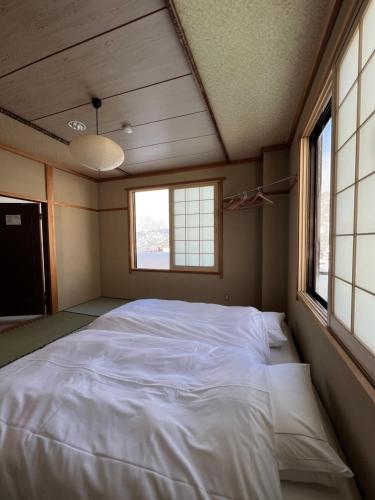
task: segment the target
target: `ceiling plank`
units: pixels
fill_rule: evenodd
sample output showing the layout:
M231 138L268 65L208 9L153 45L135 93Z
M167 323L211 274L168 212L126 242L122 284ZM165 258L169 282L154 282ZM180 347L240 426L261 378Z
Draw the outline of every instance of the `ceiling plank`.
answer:
M142 174L148 172L157 171L167 169L178 169L191 166L214 163L221 163L226 161L221 149L212 152L198 153L170 158L134 164L126 164L126 170L130 175Z
M154 145L202 136L216 134L209 114L206 110L201 112L161 121L134 127L132 134L127 134L122 130L116 131L105 135L126 149L136 148Z
M29 120L88 102L91 96L104 97L120 93L189 73L190 69L187 63L180 45L176 37L167 11L163 10L145 18L37 63L0 80L0 106L10 110Z
M52 0L42 0L27 2L23 0L13 0L7 7L1 10L0 23L0 31L2 35L2 42L0 48L0 59L1 75L7 74L66 48L127 23L164 7L164 0L149 0L145 1L127 0L86 0L78 2L74 0L59 2Z
M211 135L161 144L134 149L125 150L125 168L128 172L128 164L136 164L159 160L164 160L170 158L202 153L221 152L221 146L216 135L212 133Z
M132 127L192 113L204 111L206 108L192 76L187 75L180 78L135 91L105 99L99 114L99 133L106 133L120 129L124 123L130 123ZM87 125L86 133L95 133L95 114L91 103L68 111L34 121L34 123L68 140L72 139L78 134L67 126L68 120L80 120Z

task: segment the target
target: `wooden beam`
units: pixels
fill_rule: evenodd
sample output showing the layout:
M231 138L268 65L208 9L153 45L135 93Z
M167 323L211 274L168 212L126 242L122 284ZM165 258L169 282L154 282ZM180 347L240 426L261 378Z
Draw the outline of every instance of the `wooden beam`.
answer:
M99 183L105 182L129 180L129 179L163 175L175 174L193 171L232 166L241 165L262 161L262 157L250 157L247 158L225 162L214 163L197 165L168 169L158 170L136 174L131 174L125 177L113 177L103 178L98 180Z
M57 274L56 251L56 238L55 221L54 198L53 169L53 167L49 165L45 165L45 176L47 200L48 234L49 264L49 268L51 300L51 312L54 313L58 312L59 308L58 301Z
M62 202L55 201L53 202L55 206L59 206L67 208L72 208L85 210L90 211L97 212L100 210L95 208L80 205L63 202Z
M44 198L35 197L18 193L2 191L0 191L0 196L2 196L12 198L25 200L29 201L38 202L36 203L46 202L46 199Z
M186 181L167 182L158 184L141 186L130 186L124 189L128 191L147 191L160 188L168 188L172 186L198 185L210 183L214 182L218 182L226 180L226 177L215 177L217 178L212 178L198 179Z

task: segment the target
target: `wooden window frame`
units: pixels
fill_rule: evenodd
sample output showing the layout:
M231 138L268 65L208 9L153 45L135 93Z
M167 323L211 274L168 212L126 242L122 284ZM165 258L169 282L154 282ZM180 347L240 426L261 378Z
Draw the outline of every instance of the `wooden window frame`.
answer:
M316 142L320 136L328 122L332 119L331 98L322 112L309 137L309 181L309 195L308 232L308 241L307 264L306 291L311 297L322 305L326 310L328 307L328 299L326 300L318 294L315 288L317 250L316 246L317 234L317 188L319 171L318 173L318 160ZM334 166L332 161L331 168Z
M226 177L206 179L191 181L184 181L147 186L131 187L127 188L128 210L128 229L129 273L138 272L177 273L196 274L217 275L223 278L223 212L222 208L223 188L223 181ZM136 265L135 205L135 200L134 193L142 191L151 191L165 189L173 190L183 188L207 186L208 185L214 185L215 191L215 209L214 213L215 219L215 266L211 267L195 266L176 266L173 261L174 238L170 236L170 269L157 269L137 268ZM172 208L173 202L170 195L169 206L169 233L172 234L174 229Z
M330 102L334 100L333 91L334 84L333 79L333 73L331 72L327 79L312 111L303 131L299 144L299 152L300 156L298 178L298 261L297 284L297 300L301 300L312 312L325 327L328 323L328 313L330 305L330 293L331 253L330 253L328 278L329 282L328 291L328 303L326 307L309 292L309 286L308 277L310 261L311 222L311 215L312 210L311 203L315 201L311 199L311 162L310 137L314 130L320 118ZM332 137L334 137L334 131L335 125L332 115ZM333 168L331 168L331 186L332 184ZM331 218L332 216L332 198L331 200ZM333 140L331 154L333 153Z
M332 343L337 351L352 371L373 400L375 401L375 386L374 357L362 342L355 337L351 332L334 317L333 310L333 294L335 267L334 254L335 256L335 194L337 163L336 147L337 137L337 119L338 71L339 65L351 41L352 37L362 22L362 17L369 3L365 1L358 7L350 20L350 24L343 34L335 53L331 68L309 117L305 123L305 127L299 142L299 152L300 156L298 182L298 259L297 282L297 299L307 307L322 330ZM331 97L332 103L331 109L332 117L332 151L330 220L330 245L328 306L327 310L307 293L308 222L309 192L309 137L317 120ZM356 180L357 182L358 159L358 139L356 145ZM357 109L357 126L358 124L358 107ZM354 305L352 296L352 309ZM357 91L360 92L360 84Z

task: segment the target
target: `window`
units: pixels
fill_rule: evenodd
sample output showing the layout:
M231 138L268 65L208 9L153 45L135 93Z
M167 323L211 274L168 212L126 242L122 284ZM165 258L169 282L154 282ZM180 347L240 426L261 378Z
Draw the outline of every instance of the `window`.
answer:
M298 296L313 312L316 317L334 333L346 350L369 377L375 381L375 155L375 0L365 3L330 76L323 88L304 130L300 145L299 196L299 231ZM330 173L332 155L332 176ZM332 136L332 154L330 144ZM331 112L330 99L333 103Z
M335 144L336 174L334 189L334 212L332 306L332 326L346 345L357 355L365 369L374 372L375 338L375 139L375 25L375 0L369 3L338 64L337 77L338 81L337 90L336 116L337 136Z
M130 262L131 270L150 270L210 272L215 273L219 272L219 248L218 241L219 219L218 214L220 185L220 181L208 182L144 189L133 189L129 191L130 227L132 237L130 243Z
M309 226L309 242L307 291L327 309L328 300L328 282L330 245L329 241L330 231L330 197L331 175L331 141L332 131L331 104L330 101L319 119L309 139L310 153L310 203Z

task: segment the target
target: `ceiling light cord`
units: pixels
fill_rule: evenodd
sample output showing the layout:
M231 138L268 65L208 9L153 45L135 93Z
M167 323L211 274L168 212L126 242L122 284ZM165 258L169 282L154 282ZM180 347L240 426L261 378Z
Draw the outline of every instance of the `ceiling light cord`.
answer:
M99 135L98 128L98 108L96 108L96 134Z

